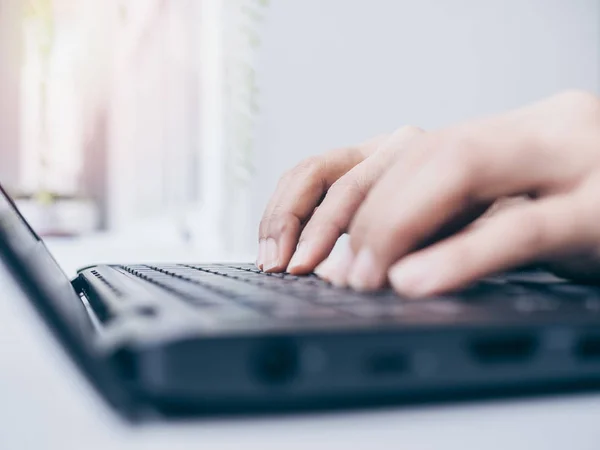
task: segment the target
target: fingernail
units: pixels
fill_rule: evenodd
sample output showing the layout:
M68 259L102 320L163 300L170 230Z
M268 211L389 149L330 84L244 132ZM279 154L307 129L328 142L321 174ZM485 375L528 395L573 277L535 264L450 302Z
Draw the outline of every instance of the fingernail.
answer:
M258 252L258 256L256 262L256 266L260 269L262 270L264 257L264 250L265 242L264 238L259 240Z
M362 248L359 252L348 277L348 282L351 287L358 291L368 291L377 289L381 287L385 280L385 274L383 270L381 270L370 249L366 248Z
M347 276L354 259L354 255L349 245L346 245L337 252L332 254L329 259L326 276L332 284L338 287L347 287Z
M306 264L309 254L308 249L309 251L309 247L306 241L301 241L298 246L288 266L288 272L291 272L295 270L300 268Z
M263 267L263 271L269 271L279 266L279 260L278 249L276 241L272 238L267 238L265 245L265 259Z
M399 263L389 271L389 278L391 283L395 290L402 294L412 297L419 297L432 294L435 290L437 283L436 276L436 272L428 258L417 258Z
M265 262L267 255L267 241L266 239L262 239L260 243L260 251L259 249L261 261L260 262L262 271L264 268Z

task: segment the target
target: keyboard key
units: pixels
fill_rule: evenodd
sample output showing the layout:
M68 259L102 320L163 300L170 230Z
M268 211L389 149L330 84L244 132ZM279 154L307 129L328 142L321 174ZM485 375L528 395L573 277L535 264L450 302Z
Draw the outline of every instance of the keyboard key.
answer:
M579 298L583 299L592 296L596 296L600 297L598 290L588 286L566 283L556 283L548 286L548 290L558 296L569 298Z
M513 307L519 312L524 313L545 312L554 311L558 309L560 305L559 301L546 296L522 296L524 297L514 300Z

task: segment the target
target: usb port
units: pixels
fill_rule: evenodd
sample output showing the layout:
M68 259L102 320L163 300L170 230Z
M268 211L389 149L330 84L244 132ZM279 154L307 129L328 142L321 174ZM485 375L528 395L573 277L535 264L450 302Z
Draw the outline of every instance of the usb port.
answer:
M473 358L480 363L487 364L520 363L530 359L534 354L537 348L537 342L532 336L526 335L513 335L509 336L499 336L480 338L473 340L469 347L470 352Z
M600 335L583 335L578 341L575 346L574 351L576 357L581 360L593 361L600 361Z

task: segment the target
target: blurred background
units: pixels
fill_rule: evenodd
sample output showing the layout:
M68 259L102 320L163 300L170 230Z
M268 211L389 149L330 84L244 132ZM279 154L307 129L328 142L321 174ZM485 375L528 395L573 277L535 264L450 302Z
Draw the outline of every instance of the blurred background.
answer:
M113 259L206 259L253 258L256 244L256 228L263 208L281 172L306 157L334 147L349 145L406 124L433 128L478 115L502 111L567 88L580 88L600 93L600 1L591 0L183 0L0 0L0 181L18 201L24 213L67 266Z

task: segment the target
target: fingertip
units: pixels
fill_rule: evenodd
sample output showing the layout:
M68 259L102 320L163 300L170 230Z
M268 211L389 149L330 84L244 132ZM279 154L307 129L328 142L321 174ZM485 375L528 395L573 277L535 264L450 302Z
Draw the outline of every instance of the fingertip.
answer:
M298 275L310 273L314 267L313 264L311 268L310 259L310 248L309 244L305 241L301 241L295 251L293 255L287 268L287 272Z
M390 283L395 291L404 296L411 298L419 298L434 295L450 288L447 276L447 272L439 259L436 255L418 255L407 257L394 265L388 272L388 276Z
M293 263L291 262L288 266L286 270L289 273L293 275L306 275L310 273L311 273L312 269L310 266L302 264Z
M376 290L382 287L386 280L386 274L385 269L382 269L380 265L369 248L363 248L358 252L357 256L349 270L348 283L352 289L361 292L367 292Z
M321 264L315 268L314 273L321 279L325 281L338 288L346 288L347 284L346 277L340 270L339 264L335 260L327 259Z
M329 281L329 271L330 263L329 259L326 259L314 269L314 273L320 278L326 281Z
M350 247L350 246L344 244L341 249L332 253L328 259L327 273L329 280L327 280L337 287L348 287L348 273L352 265L354 259L354 255Z
M282 267L278 260L269 264L265 264L263 267L263 272L268 273L280 273L284 271L285 270L285 266Z
M265 244L264 250L265 254L265 259L263 265L263 271L268 272L277 272L280 265L279 249L278 248L277 241L273 238L270 237L266 239Z

